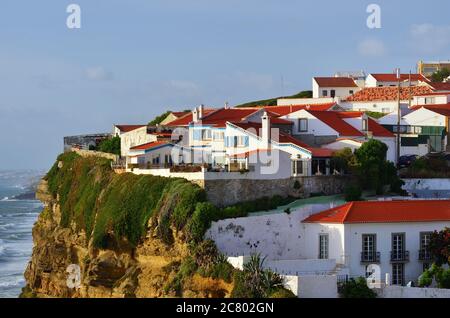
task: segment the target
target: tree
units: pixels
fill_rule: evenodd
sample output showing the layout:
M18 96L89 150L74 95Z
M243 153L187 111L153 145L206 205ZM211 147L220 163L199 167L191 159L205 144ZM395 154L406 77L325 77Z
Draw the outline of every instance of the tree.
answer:
M356 158L353 152L350 147L345 147L345 148L335 151L331 160L335 170L346 173L355 168L357 164Z
M149 126L157 126L155 125L159 124L165 119L173 112L169 110L164 113L160 115L155 117L152 121L149 122Z
M115 137L103 140L99 145L98 149L102 152L115 154L120 156L121 152L121 140L119 136L115 136Z
M387 145L375 139L371 139L354 152L358 162L358 166L360 181L364 188L375 190L377 194L381 194L383 191L383 180L382 176L386 158L386 154L388 149Z
M430 252L436 264L439 266L446 264L450 265L450 228L447 227L443 230L438 232L436 231L431 235L429 247L430 248Z
M431 79L432 82L442 82L450 76L450 70L446 68L442 68L444 69L439 70L432 74Z

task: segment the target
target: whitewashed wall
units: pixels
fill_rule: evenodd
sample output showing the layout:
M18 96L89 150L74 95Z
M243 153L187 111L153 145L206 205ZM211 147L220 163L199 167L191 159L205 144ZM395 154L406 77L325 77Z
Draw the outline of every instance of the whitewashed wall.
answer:
M328 209L334 205L330 202L325 204L317 204L293 209L290 215L284 212L264 215L221 220L213 223L211 227L206 233L206 237L215 241L218 248L221 252L228 256L235 256L248 255L259 253L263 256L267 256L267 260L290 260L306 258L318 259L318 243L305 242L305 231L301 221L310 215Z
M450 298L450 289L426 288L411 287L393 286L387 286L383 288L376 291L380 298Z

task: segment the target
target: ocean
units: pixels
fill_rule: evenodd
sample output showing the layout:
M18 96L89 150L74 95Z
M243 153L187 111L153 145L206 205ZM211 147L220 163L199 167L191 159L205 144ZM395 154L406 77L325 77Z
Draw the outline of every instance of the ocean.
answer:
M32 236L32 227L42 209L42 204L38 201L30 198L31 187L36 184L43 173L38 171L0 171L0 298L11 297L15 298L19 296L22 288L25 284L25 280L23 274L30 259L33 245ZM20 199L14 198L18 195Z

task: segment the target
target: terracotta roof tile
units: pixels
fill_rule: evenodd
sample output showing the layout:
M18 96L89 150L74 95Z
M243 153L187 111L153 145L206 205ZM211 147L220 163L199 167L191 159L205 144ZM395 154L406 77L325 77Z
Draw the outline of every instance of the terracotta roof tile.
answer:
M372 87L370 88L366 88L354 94L346 99L346 101L351 102L355 102L362 101L360 102L369 101L393 101L397 100L398 92L398 87ZM412 86L411 88L407 87L400 87L400 100L408 100L410 95L413 96L422 94L431 93L432 89L427 86Z
M146 125L114 125L122 132L128 132L144 127L148 126Z
M388 223L411 222L423 222L446 221L450 221L450 200L406 200L402 201L368 201L350 202L340 206L312 215L301 222L308 223L340 223L344 224L359 223Z
M314 79L320 87L358 87L352 78L346 77L314 77Z

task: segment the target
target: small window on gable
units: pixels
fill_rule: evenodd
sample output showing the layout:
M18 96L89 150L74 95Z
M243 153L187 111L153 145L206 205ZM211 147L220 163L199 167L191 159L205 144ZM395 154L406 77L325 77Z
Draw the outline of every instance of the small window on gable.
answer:
M298 131L301 132L307 132L308 130L308 123L307 118L299 118L298 121Z

